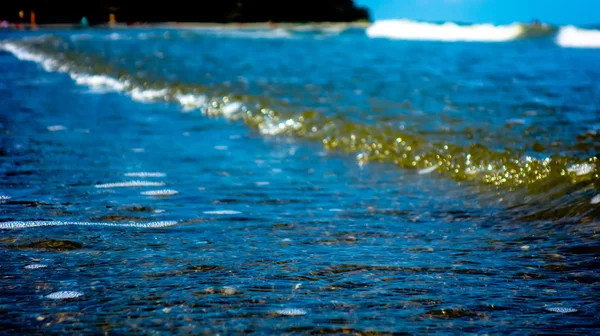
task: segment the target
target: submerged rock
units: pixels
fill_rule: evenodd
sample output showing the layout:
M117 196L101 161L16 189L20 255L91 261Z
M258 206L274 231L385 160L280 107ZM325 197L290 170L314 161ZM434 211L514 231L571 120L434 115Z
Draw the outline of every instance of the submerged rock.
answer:
M66 240L46 240L42 241L32 242L29 243L16 245L6 246L6 248L19 250L26 249L39 249L55 251L66 251L78 249L82 248L85 245L82 243Z

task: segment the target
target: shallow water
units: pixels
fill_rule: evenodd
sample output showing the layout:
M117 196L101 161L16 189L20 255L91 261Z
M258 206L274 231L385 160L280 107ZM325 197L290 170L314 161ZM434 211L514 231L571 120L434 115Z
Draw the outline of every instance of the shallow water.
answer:
M598 324L599 254L598 154L600 123L600 50L562 49L549 39L494 43L449 43L369 39L362 31L320 32L205 30L96 30L4 34L0 62L0 147L0 252L0 324L10 333L248 333L495 333L594 333Z

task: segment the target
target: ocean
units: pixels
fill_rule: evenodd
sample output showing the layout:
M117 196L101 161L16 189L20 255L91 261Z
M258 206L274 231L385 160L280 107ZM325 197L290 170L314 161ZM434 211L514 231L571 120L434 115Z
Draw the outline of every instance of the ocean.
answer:
M13 334L363 334L589 334L598 333L600 278L600 167L600 31L576 27L465 25L394 20L376 22L368 28L308 27L264 29L204 28L193 29L153 28L15 31L0 31L0 275L0 333Z

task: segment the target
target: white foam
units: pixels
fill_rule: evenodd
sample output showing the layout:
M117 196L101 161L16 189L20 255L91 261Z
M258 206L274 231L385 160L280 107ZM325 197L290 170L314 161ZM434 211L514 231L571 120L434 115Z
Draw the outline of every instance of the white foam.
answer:
M103 75L89 75L83 74L71 73L70 76L77 84L81 85L85 85L92 88L100 88L107 89L115 91L125 91L130 84L128 81L122 81Z
M513 40L517 38L522 34L523 30L519 24L515 24L503 26L497 26L489 24L462 26L449 22L442 24L437 24L407 20L382 20L376 22L368 28L366 32L369 37L374 38L380 37L405 40L425 40L448 41L466 41L497 42Z
M241 109L242 105L240 102L232 102L223 106L221 110L222 110L223 115L227 118L231 118L232 115Z
M167 189L163 189L165 190L154 190L141 192L142 195L151 196L170 196L178 194L179 192L175 190Z
M597 195L593 197L590 201L591 204L596 204L600 203L600 194L597 194Z
M569 307L547 307L546 310L551 312L560 313L573 313L578 311L577 309Z
M9 196L4 195L0 195L0 202L6 201L11 199L11 197Z
M307 314L306 310L298 308L284 308L276 311L275 312L276 314L286 316L300 316L305 315Z
M586 175L590 173L595 169L595 165L594 164L586 163L583 163L579 164L574 164L567 168L568 173L574 173L578 176L581 176Z
M98 88L107 89L115 91L125 91L130 87L130 83L127 81L123 81L104 75L92 75L74 72L70 72L69 66L63 65L59 65L57 61L50 57L46 57L45 55L31 52L25 48L12 43L3 43L0 47L14 54L19 60L33 61L42 65L45 70L50 72L54 71L61 72L68 72L70 76L77 84L87 86L91 88Z
M3 49L12 53L16 57L21 60L32 61L41 64L43 68L47 71L53 71L57 69L57 63L56 61L41 54L31 52L25 48L24 48L12 43L4 43L0 45L0 47Z
M155 101L160 99L164 99L168 92L167 88L157 90L153 89L148 89L146 90L138 88L135 88L129 92L133 100L144 102L150 102Z
M200 109L206 107L207 103L207 97L203 95L185 94L178 94L175 98L183 107L186 112L196 109Z
M128 177L137 177L141 178L152 177L165 177L166 175L165 173L155 172L131 172L129 173L125 173L124 175Z
M58 291L60 292L55 292L47 295L44 297L51 299L59 300L60 299L72 299L80 297L84 295L82 292L74 291Z
M28 269L36 269L45 268L48 266L44 264L29 264L31 265L27 265L23 268Z
M212 211L204 211L204 214L213 215L232 215L241 214L241 212L233 210L216 210Z
M136 187L156 187L163 186L166 184L163 182L159 182L139 181L129 181L125 182L119 182L113 183L99 184L94 187L99 188L115 188Z
M52 132L60 131L65 130L66 130L66 127L61 125L54 125L52 126L48 126L47 129Z
M575 26L568 26L564 27L561 27L558 34L556 38L556 43L562 47L577 48L600 48L600 30L589 30L573 27Z
M143 223L121 223L99 222L74 222L52 221L13 221L11 222L0 222L0 229L19 229L39 227L60 226L96 226L119 227L153 228L159 228L173 226L178 223L175 221L162 221Z

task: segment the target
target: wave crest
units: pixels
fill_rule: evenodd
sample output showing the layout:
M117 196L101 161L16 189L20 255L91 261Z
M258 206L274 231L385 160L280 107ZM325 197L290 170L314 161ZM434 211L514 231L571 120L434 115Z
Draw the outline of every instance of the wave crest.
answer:
M410 20L384 20L377 21L367 29L367 35L372 38L379 37L406 40L424 40L447 41L468 41L491 42L497 42L513 40L521 37L524 32L524 27L519 24L515 24L503 26L495 26L490 24L486 24L463 26L450 22L439 24L412 21Z
M589 30L585 29L577 28L573 26L567 26L561 28L556 39L556 43L562 47L579 48L600 48L600 30Z

